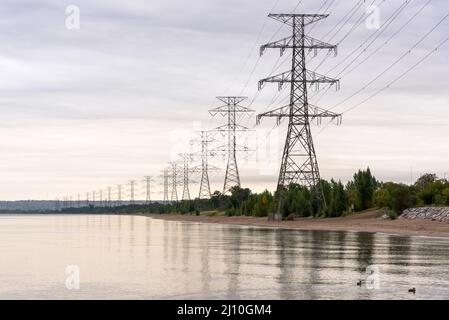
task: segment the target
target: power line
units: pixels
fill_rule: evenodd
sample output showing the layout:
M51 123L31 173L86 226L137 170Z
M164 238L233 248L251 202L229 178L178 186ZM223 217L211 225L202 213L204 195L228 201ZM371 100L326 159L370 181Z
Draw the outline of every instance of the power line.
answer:
M346 113L354 109L367 102L387 89L400 80L417 67L425 61L433 54L436 52L444 45L449 41L449 37L448 37L437 46L428 53L416 63L409 68L408 69L386 85L371 95L367 98L360 102L345 110L343 113Z
M342 77L347 75L351 73L364 63L383 48L384 47L397 35L401 32L402 32L404 28L412 22L432 1L433 0L428 0L410 19L397 30L384 42L369 55L346 73L346 74L343 75L343 71L338 75L336 76L342 75ZM366 49L365 47L364 52Z
M350 55L331 69L331 71L335 69L341 65L359 49L361 49L365 43L367 43L372 36L376 35L374 39L344 68L341 72L333 77L341 79L351 73L355 68L350 71L343 76L342 73L358 59L361 55L365 53L368 48L381 36L384 31L386 31L391 24L408 5L410 2L410 0L406 0L398 9L397 8L382 25L379 29L378 29L363 42L361 46L358 47L350 53ZM329 92L330 88L329 86L314 103L317 103L322 100L322 98ZM369 57L360 63L357 66L357 67L369 59ZM375 54L378 50L371 55ZM313 99L316 95L312 96ZM391 39L387 40L390 41Z
M422 37L408 50L389 66L381 72L375 77L360 89L355 92L351 95L333 106L329 110L335 109L337 107L343 104L354 97L362 92L394 67L407 56L411 54L413 50L417 47L431 34L446 20L449 14L447 14L434 26Z
M390 26L409 4L412 0L408 0L403 3L393 14L393 15L389 17L386 21L378 30L379 31L375 37L372 40L355 58L345 67L335 76L337 77L341 76L359 57L365 53L367 49L371 47L376 41L388 28Z

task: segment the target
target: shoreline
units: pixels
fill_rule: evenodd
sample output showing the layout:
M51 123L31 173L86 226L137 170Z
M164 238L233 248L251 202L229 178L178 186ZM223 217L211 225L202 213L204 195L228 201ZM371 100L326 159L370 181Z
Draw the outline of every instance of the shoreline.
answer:
M198 216L191 214L177 214L173 213L169 214L131 213L123 213L119 214L113 213L64 213L63 215L121 215L125 216L130 215L150 218L167 221L229 225L233 226L256 227L287 230L316 231L336 231L357 232L376 233L400 236L444 238L449 240L449 223L420 219L411 220L407 219L385 220L380 218L385 212L381 210L376 210L343 217L333 218L297 218L293 221L268 221L267 217L240 216L236 216L214 215L216 216L202 215ZM0 216L5 215L61 215L60 213L2 213Z
M378 217L382 214L379 210L372 212L345 217L333 218L298 218L293 221L284 221L280 222L268 221L266 217L238 216L204 216L173 214L145 214L145 216L160 220L171 221L214 224L254 227L261 227L273 229L309 231L339 231L356 232L379 233L391 235L420 237L449 238L449 223L440 222L428 220L409 220L405 219L387 220L383 220Z

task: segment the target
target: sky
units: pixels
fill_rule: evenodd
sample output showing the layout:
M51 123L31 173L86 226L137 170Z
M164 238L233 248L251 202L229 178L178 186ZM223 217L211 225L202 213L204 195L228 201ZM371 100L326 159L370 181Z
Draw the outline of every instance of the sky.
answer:
M346 71L362 63L350 73L341 75L341 89L337 91L322 86L320 94L309 87L310 103L337 112L342 112L358 104L395 79L431 52L429 56L392 85L364 103L343 114L343 124L313 123L312 128L322 178L348 181L359 168L370 167L379 180L409 183L425 172L433 172L442 177L449 173L449 92L448 43L432 51L447 38L449 2L439 0L369 0L358 6L359 0L191 0L112 1L4 0L0 4L0 151L0 200L51 199L73 196L123 184L125 199L128 195L127 181L138 180L138 197L143 198L143 175L155 176L152 198L161 199L161 171L182 152L197 152L199 147L190 143L196 130L209 130L223 124L223 119L211 117L207 110L221 105L216 96L231 95L248 97L244 105L254 110L254 114L240 121L251 130L247 136L239 136L239 142L248 145L252 152L238 155L242 186L258 191L275 189L285 135L286 121L277 126L274 120L267 119L256 127L254 115L286 104L289 92L287 87L278 93L276 85L267 85L259 92L256 82L272 73L286 71L292 66L288 50L280 59L278 50L269 49L259 58L259 45L291 35L291 29L268 17L267 13L327 13L330 17L306 28L307 34L315 38L338 45L338 56L334 57L325 52L307 55L307 67L334 78L353 58L358 57ZM217 155L210 162L222 170L211 173L212 190L222 190L226 160ZM199 176L192 173L191 195L197 195ZM379 5L375 11L367 9L371 3ZM79 21L74 14L73 6L79 10ZM366 86L381 73L377 80Z

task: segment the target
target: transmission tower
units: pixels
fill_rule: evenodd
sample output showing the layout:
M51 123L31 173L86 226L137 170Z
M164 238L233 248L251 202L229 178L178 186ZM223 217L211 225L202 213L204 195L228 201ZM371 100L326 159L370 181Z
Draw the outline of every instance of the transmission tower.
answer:
M217 114L227 118L227 123L224 125L216 128L217 132L226 133L227 137L227 145L221 147L221 149L227 153L227 165L223 190L224 195L234 186L240 186L240 179L238 170L236 153L239 151L248 151L247 147L237 145L236 133L239 131L248 131L248 128L238 124L238 122L244 115L248 115L254 111L252 109L238 105L243 101L248 98L244 97L217 97L221 102L225 103L225 105L208 111L214 118Z
M201 163L200 168L194 168L201 170L201 176L199 192L199 199L210 199L211 195L209 176L209 171L214 170L218 170L218 168L210 165L208 162L209 157L215 154L209 151L209 144L216 141L214 135L217 133L213 131L196 131L197 137L190 142L198 144L202 147L199 155L201 158Z
M146 184L146 202L148 205L151 201L151 184L153 180L152 176L145 176L144 179L145 179L144 181Z
M190 173L191 173L195 172L195 168L190 168L190 162L191 162L193 158L193 154L191 153L184 153L180 155L182 161L183 169L182 171L183 183L182 182L183 187L182 200L190 200L190 193L189 186L191 181L190 178Z
M336 46L325 43L305 35L305 27L327 17L329 15L309 14L272 14L268 16L287 25L292 28L292 36L261 46L260 51L261 56L266 48L277 48L281 50L281 56L287 48L293 49L291 70L259 81L259 91L265 83L278 83L280 91L285 83L290 83L290 101L288 105L256 116L258 124L263 117L276 117L278 125L283 118L289 118L287 135L284 148L278 181L278 190L291 184L297 184L317 190L317 196L320 205L324 200L320 183L320 176L310 126L310 120L324 118L341 119L341 115L309 105L307 93L307 84L314 84L318 89L320 84L325 83L339 87L339 80L329 78L306 69L306 51L313 51L316 56L318 49L326 49L337 55Z
M113 187L109 186L107 188L107 198L108 196L107 202L107 206L110 207L111 207L111 198L112 188Z
M60 203L60 199L58 198L56 198L55 203L55 211L59 211L58 212L61 210Z
M178 201L177 186L178 184L177 179L178 173L177 164L176 162L172 162L171 164L170 162L171 168L171 177L170 175L171 180L172 190L171 197L171 201Z
M89 192L86 192L86 206L89 207L90 203L89 196Z
M99 200L100 206L101 207L105 206L103 204L103 190L99 190L99 198L100 196Z
M136 181L135 180L131 180L129 181L130 191L130 204L132 204L133 205L135 201L134 194L135 189L135 185Z
M169 191L169 169L165 169L161 172L163 172L162 176L163 178L163 194L164 192L163 201L165 202L169 201L169 195L168 197Z
M117 205L120 206L122 202L122 185L120 184L118 185L117 186Z
M95 206L96 196L96 191L92 191L92 198L93 206Z

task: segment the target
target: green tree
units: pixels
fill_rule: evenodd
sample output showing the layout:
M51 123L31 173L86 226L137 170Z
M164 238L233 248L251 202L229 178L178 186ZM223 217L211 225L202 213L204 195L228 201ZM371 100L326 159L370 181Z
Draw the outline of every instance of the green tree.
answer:
M366 171L359 170L354 176L354 185L356 198L355 199L355 207L357 211L362 211L372 207L373 205L374 193L378 184L375 178L371 173L370 169L368 167Z

